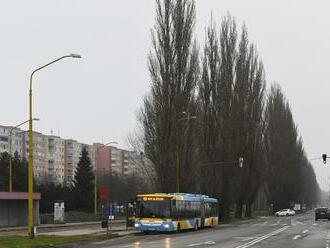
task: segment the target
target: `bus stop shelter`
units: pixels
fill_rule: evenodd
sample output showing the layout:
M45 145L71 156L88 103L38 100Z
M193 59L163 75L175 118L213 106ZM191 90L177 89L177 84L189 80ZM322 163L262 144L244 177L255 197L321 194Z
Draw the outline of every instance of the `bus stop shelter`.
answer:
M28 192L0 192L0 227L26 226L28 222ZM39 202L41 198L40 193L34 193L33 200L34 198L34 225L40 225L39 212Z

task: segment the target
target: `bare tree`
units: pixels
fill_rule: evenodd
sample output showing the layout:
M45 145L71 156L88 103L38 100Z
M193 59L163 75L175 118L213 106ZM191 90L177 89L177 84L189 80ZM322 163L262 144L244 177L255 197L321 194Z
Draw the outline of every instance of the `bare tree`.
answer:
M229 15L222 20L219 36L216 31L216 25L212 22L208 29L203 58L203 69L199 91L199 123L202 131L200 137L200 161L237 161L242 155L246 160L244 168L240 170L235 166L218 166L214 163L202 173L203 191L221 198L224 214L228 217L230 204L236 203L237 207L236 216L241 216L243 204L251 205L256 191L261 182L257 180L261 174L259 168L262 163L262 145L264 97L265 82L263 66L253 45L249 45L246 28L243 26L239 44L237 44L237 33L235 20Z
M196 106L194 96L196 85L198 78L198 53L196 43L193 39L193 30L195 23L195 6L194 1L182 0L165 0L163 1L157 0L156 5L156 23L152 33L153 48L149 56L149 70L151 78L151 92L144 100L144 104L139 117L139 121L143 129L143 138L145 155L151 160L154 165L157 176L159 189L165 192L175 191L176 179L176 164L180 164L180 180L180 191L191 191L194 187L195 183L193 179L195 146L194 135L191 135L193 131L194 121L178 122L182 117L183 112L194 115Z
M316 180L314 172L304 150L302 140L299 136L297 127L294 121L290 106L279 86L276 83L271 89L268 97L265 115L266 119L265 142L268 170L268 176L267 180L271 192L273 205L276 209L288 207L294 202L311 204L317 202L320 190Z

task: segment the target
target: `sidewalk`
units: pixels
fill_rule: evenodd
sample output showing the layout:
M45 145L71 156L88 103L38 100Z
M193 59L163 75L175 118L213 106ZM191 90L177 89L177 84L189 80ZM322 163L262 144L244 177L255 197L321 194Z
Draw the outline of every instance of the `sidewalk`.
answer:
M56 228L74 227L77 226L79 227L84 226L93 226L100 225L101 227L101 221L94 221L92 222L84 222L70 223L52 224L42 224L38 226L37 225L37 230ZM18 231L25 230L28 228L25 226L19 226L17 227L4 227L0 228L0 232L13 231ZM124 220L114 220L113 223L113 225L126 223L126 221Z
M102 235L106 234L106 228L101 228L101 222L88 222L76 223L54 224L50 224L37 226L36 231L36 235L42 235L63 236L86 235ZM126 222L122 220L117 220L112 223L112 231L114 235L119 236L123 236L131 234L137 232L131 227L126 230ZM0 237L19 236L27 236L27 227L12 227L8 228L0 228Z
M39 232L38 235L44 235L61 236L65 236L84 235L104 235L107 233L106 228L98 228L94 229L75 229L71 230L55 231L48 232L42 233L44 232ZM130 228L126 230L126 226L112 226L112 230L111 231L112 235L119 236L124 236L136 233L139 233L134 228Z

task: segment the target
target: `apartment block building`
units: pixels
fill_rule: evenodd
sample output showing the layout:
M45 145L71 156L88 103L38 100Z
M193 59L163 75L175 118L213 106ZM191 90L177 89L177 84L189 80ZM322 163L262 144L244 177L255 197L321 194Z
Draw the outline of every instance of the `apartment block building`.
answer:
M4 152L8 152L9 154L10 138L10 130L12 130L12 155L14 155L16 151L21 158L23 154L22 144L23 140L23 132L19 128L15 128L11 126L4 126L0 125L0 153Z
M72 185L73 183L77 167L81 154L82 148L86 146L93 170L97 167L98 176L103 175L123 176L136 175L139 168L136 162L136 153L112 146L108 146L98 143L92 145L84 144L72 139L64 139L58 136L52 135L47 135L37 132L33 132L33 149L34 175L36 183L54 182L56 184ZM12 155L16 152L23 158L28 160L29 148L29 139L28 132L20 129L9 126L4 126L0 125L0 153L5 152L9 152L9 133L12 128Z
M118 176L123 175L123 154L122 150L117 148L118 147L111 147L111 174L114 176Z
M98 176L105 175L110 175L111 171L111 156L112 158L111 151L111 147L108 146L104 146L103 144L98 143L94 143L93 145L95 149L96 156L95 160L97 168L97 172Z
M38 132L33 132L33 151L34 177L36 181L36 183L43 183L49 180L48 177L49 173L48 164L48 136ZM28 161L29 149L29 136L27 131L24 131L23 134L22 148L23 152L23 158L27 159Z
M88 151L88 155L90 159L91 163L91 168L92 166L93 170L95 170L96 162L96 147L92 145L82 144L81 143L82 147L86 147L87 151Z
M95 169L96 152L96 148L92 145L83 144L76 141L77 140L67 139L69 140L65 140L65 147L64 158L65 156L64 183L69 186L73 184L77 166L81 156L81 152L84 146L87 149L89 158L90 158L92 168Z
M65 140L57 136L51 135L49 136L48 137L48 172L49 180L50 180L56 184L63 184L64 182L65 176L64 178L65 172Z
M96 159L98 176L102 175L125 176L134 175L138 167L135 163L136 161L133 157L135 158L134 152L125 150L112 146L105 146L99 143L94 143L93 145L96 150Z
M72 185L74 179L75 173L80 156L81 155L82 145L75 140L69 139L70 140L65 140L65 168L64 175L65 179L64 181L67 186Z

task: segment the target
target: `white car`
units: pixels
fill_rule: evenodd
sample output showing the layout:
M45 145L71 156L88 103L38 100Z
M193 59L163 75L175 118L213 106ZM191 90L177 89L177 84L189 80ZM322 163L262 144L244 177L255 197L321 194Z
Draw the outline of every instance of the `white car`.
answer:
M282 216L293 216L295 215L295 211L290 209L283 209L275 213L275 216L279 217Z

